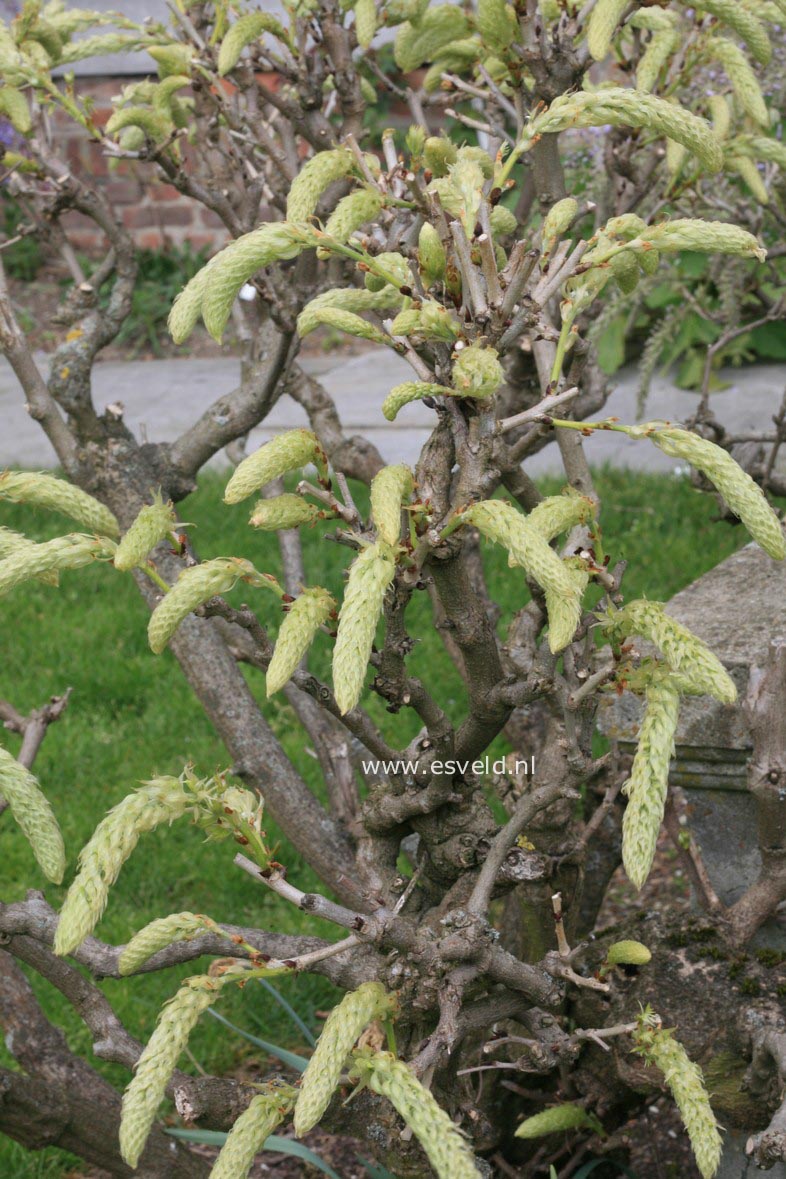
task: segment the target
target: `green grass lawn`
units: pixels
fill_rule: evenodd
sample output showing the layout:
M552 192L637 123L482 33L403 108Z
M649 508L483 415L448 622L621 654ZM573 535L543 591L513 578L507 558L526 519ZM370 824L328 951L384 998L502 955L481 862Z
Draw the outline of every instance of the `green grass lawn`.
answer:
M71 685L73 693L67 714L49 731L35 769L62 825L69 858L68 885L80 850L102 815L140 780L158 773L178 773L189 760L202 775L227 766L228 759L170 654L153 657L146 644L147 613L130 577L104 566L64 575L58 591L36 582L19 588L2 601L4 643L0 675L0 695L25 712ZM183 823L146 837L121 873L98 933L109 941L122 942L149 920L184 908L209 913L215 920L335 937L335 930L279 901L232 866L233 844L203 842L199 833ZM603 471L598 473L605 544L612 561L627 558L626 595L665 599L719 562L748 539L743 530L718 521L714 499L696 492L685 478ZM181 519L194 523L194 540L202 556L247 556L263 571L281 572L275 537L248 529L248 505L221 506L221 481L211 474L179 509ZM458 719L464 708L464 689L430 622L425 593L413 604L412 631L419 641L411 660L412 669L437 691L444 710ZM198 964L102 986L131 1033L146 1038L164 1001ZM266 1038L297 1050L305 1047L302 1035L261 986L223 996L220 1009L229 1018ZM236 1067L256 1049L208 1017L202 1020L191 1040L194 1065L213 1072ZM27 888L45 886L27 844L7 813L3 818L3 900L22 899ZM307 577L339 594L350 551L322 539L319 527L304 537ZM319 773L281 695L264 709L299 772L320 792ZM0 1140L0 1174L21 1177L63 1175L69 1161L56 1150L32 1157L8 1140ZM279 982L279 989L313 1028L319 1027L315 1012L332 1004L336 993L324 980L301 976ZM504 552L487 551L491 590L503 608L502 626L523 603L522 578L508 570ZM64 531L63 520L0 503L0 522L41 540ZM66 1029L74 1048L91 1055L88 1035L59 995L37 979L35 986L49 1016ZM376 721L399 747L420 727L412 717L391 717L375 697L368 702ZM286 842L279 853L295 883L308 889L318 882ZM277 628L277 605L271 596L253 598L264 621ZM329 641L319 636L312 668L323 676L328 671ZM123 1069L98 1065L120 1086L128 1079ZM251 671L248 678L260 700L264 698L262 674ZM49 902L58 907L65 889L46 886ZM3 733L3 743L16 753L19 738ZM234 593L235 600L253 600L247 587Z

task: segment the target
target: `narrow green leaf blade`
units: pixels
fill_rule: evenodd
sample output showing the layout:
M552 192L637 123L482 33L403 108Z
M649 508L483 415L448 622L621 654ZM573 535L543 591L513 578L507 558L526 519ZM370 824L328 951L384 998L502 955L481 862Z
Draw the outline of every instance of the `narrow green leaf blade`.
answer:
M337 1173L319 1156L307 1147L297 1141L271 1134L266 1141L264 1151L270 1151L295 1157L316 1168L331 1179L340 1179ZM182 1140L202 1145L223 1146L228 1136L226 1132L192 1129L166 1129L169 1135Z
M213 1017L248 1041L268 1052L299 1073L303 1073L308 1063L307 1059L252 1034L232 1023L212 1008L208 1008L208 1013Z

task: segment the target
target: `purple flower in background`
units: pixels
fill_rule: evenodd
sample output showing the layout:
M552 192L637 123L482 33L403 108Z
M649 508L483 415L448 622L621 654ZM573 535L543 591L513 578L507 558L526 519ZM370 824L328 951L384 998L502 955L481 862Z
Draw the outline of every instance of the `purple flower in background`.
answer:
M4 150L11 149L18 149L20 144L20 138L15 130L7 120L0 118L0 145ZM13 19L19 11L19 5L11 0L0 0L0 18L7 22Z
M5 149L14 148L19 140L16 132L9 122L5 120L0 120L0 143Z

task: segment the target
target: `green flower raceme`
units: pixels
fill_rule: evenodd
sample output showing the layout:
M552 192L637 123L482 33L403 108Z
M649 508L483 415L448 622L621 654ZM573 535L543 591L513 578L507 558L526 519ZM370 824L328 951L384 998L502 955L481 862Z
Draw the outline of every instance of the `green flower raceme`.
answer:
M553 653L562 650L571 641L579 622L583 590L587 580L576 577L550 546L539 530L529 523L529 519L510 504L500 500L488 500L471 505L457 519L457 523L473 524L484 536L507 549L511 563L523 567L529 576L542 587L546 594L549 613L549 645Z
M188 912L180 912L153 921L138 931L125 947L118 960L119 971L123 975L132 974L158 952L177 942L190 940L203 935L207 932L220 932L218 925L205 916Z
M382 468L371 482L371 515L380 538L391 546L398 545L401 535L401 526L402 506L412 493L414 482L413 474L409 467L403 464Z
M648 427L634 427L634 437L643 430L648 438L669 456L684 460L706 475L732 510L742 521L755 541L773 558L779 560L786 558L786 539L781 523L758 485L724 449L692 432L678 427L656 426L647 433Z
M0 796L8 805L12 815L28 841L42 871L47 878L58 885L62 880L66 866L64 843L55 815L35 776L0 745Z
M717 657L698 637L666 613L663 604L640 599L628 603L611 620L614 635L636 635L649 640L659 647L671 667L681 673L680 690L683 694L709 694L725 704L733 704L738 697L734 683Z
M355 1053L350 1078L356 1079L376 1093L388 1099L421 1144L438 1179L478 1179L479 1171L468 1143L447 1114L438 1104L431 1092L422 1085L406 1063L387 1052L373 1052L362 1050Z
M265 1085L263 1091L252 1098L247 1108L235 1121L212 1169L210 1179L247 1179L257 1153L263 1149L267 1139L292 1109L298 1091L286 1083L273 1081Z
M156 1027L136 1066L135 1073L124 1094L119 1135L121 1156L132 1169L137 1166L152 1128L158 1108L164 1098L167 1084L187 1043L191 1032L204 1012L215 1002L228 978L218 978L202 975L188 979L163 1008Z
M649 1063L660 1069L676 1103L687 1131L699 1171L704 1179L712 1179L721 1164L722 1141L700 1069L688 1056L683 1046L674 1037L671 1031L661 1027L659 1019L646 1010L640 1018L638 1031L634 1035L634 1049Z
M119 544L113 560L115 567L120 570L129 570L144 564L150 551L175 528L176 519L171 502L165 503L158 494L152 504L143 507Z
M336 604L329 592L318 586L304 590L289 606L280 629L272 658L266 673L266 695L270 697L287 683L310 646L319 628L335 612Z
M327 477L327 457L316 435L305 429L292 429L282 433L243 460L238 466L227 484L224 495L224 502L228 504L238 503L280 476L313 463L323 479Z
M14 546L0 562L0 596L33 578L45 579L56 584L59 573L64 570L81 568L97 561L110 561L114 555L116 548L115 543L107 538L76 533L71 533L43 542Z
M294 1120L295 1133L299 1136L309 1132L321 1119L338 1085L341 1074L351 1051L358 1038L371 1022L391 1017L397 1009L395 997L387 993L381 983L369 982L361 985L356 991L348 993L330 1013L302 1079L300 1090L295 1107Z
M89 532L116 539L120 532L118 523L112 512L96 499L72 483L41 472L25 472L5 471L0 476L0 499L54 511L67 516Z
M213 597L229 592L241 579L257 586L265 584L264 575L259 575L250 562L240 558L217 558L184 569L175 583L163 597L151 615L148 625L148 637L151 650L156 654L160 654L186 617L195 609Z
M646 711L642 722L630 777L623 788L629 799L623 817L622 857L627 875L636 888L640 889L649 875L665 808L670 760L672 756L679 711L679 693L667 682L651 684L646 693Z
M332 664L334 689L337 703L342 716L354 708L360 697L379 618L382 612L386 592L394 578L396 568L393 550L381 540L359 553L350 569L340 611Z
M93 931L105 909L110 888L142 835L195 810L197 799L195 792L189 788L185 778L161 777L145 783L110 810L80 854L78 873L69 889L61 910L54 941L55 954L68 955Z

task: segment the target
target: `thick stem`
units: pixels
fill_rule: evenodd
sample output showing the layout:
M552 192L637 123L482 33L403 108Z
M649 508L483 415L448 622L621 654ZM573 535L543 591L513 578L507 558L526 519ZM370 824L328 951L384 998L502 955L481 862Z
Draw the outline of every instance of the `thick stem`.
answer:
M77 442L54 399L50 393L14 314L5 279L5 274L0 259L0 348L11 366L27 398L27 411L34 420L39 422L67 473L73 476L78 469Z
M504 677L495 633L487 612L471 586L461 552L445 560L432 560L429 565L452 637L461 653L470 697L469 715L459 730L456 742L456 757L471 760L481 754L504 726L512 709L493 695L493 690Z
M26 1075L0 1070L0 1130L33 1151L52 1145L79 1155L82 1159L112 1176L154 1179L165 1174L176 1179L198 1179L209 1174L210 1164L154 1126L136 1173L123 1162L119 1152L120 1094L89 1065L69 1050L64 1034L47 1020L26 977L9 953L0 952L0 1016L7 1044Z

